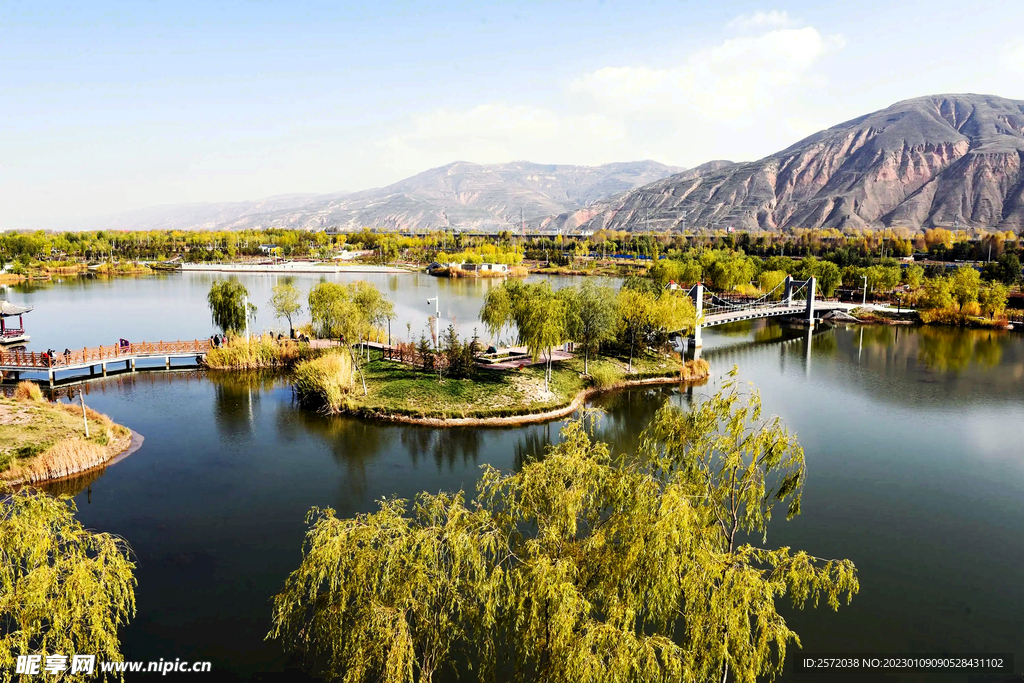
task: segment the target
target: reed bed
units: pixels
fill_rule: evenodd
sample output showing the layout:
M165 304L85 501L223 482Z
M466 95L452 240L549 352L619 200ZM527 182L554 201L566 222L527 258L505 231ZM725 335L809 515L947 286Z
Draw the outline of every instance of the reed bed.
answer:
M299 400L304 404L335 413L341 410L353 389L355 380L352 362L349 356L343 353L333 353L299 363L294 370L294 389Z
M247 340L242 337L232 337L224 345L211 349L207 354L205 361L207 368L219 369L246 370L289 367L301 361L311 359L316 353L307 346L293 340L283 340L279 341L270 335L260 335Z

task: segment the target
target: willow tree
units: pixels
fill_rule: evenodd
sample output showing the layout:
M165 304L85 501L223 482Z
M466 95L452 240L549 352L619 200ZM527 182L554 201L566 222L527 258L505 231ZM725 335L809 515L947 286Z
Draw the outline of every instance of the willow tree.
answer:
M823 600L835 609L859 589L854 568L848 560L821 560L803 552L762 547L774 504L784 504L790 516L798 514L805 464L799 446L778 420L762 421L759 397L741 395L730 378L724 390L689 413L666 406L645 433L641 453L613 457L605 444L593 442L582 421L571 421L546 455L509 474L485 465L476 501L465 504L461 495L420 495L411 509L402 500L381 501L379 512L339 521L332 511L313 511L302 563L275 599L272 637L280 637L349 682L428 683L442 665L457 673L476 669L475 679L493 680L499 675L518 681L618 681L702 683L712 680L753 681L780 673L788 644L800 641L777 610L777 600L787 598L799 608ZM759 535L761 547L744 541Z
M222 330L225 334L240 333L246 329L247 320L255 320L257 309L255 305L247 303L248 291L240 282L233 280L220 280L213 283L209 291L207 299L211 312L214 325Z
M359 309L362 319L365 323L361 330L362 338L368 341L370 335L376 327L388 324L390 320L394 318L394 305L374 284L364 281L357 281L349 285L349 291L353 304ZM369 357L369 347L366 346L367 360Z
M523 302L523 310L519 327L520 341L525 344L534 362L538 360L542 352L546 352L545 375L545 391L549 390L550 386L553 347L563 342L566 336L565 317L565 301L553 296L548 292L538 292Z
M88 531L74 518L76 508L72 500L23 490L0 497L0 681L11 681L18 655L49 655L94 654L99 661L122 661L117 629L126 624L135 611L133 563L126 543L113 535ZM61 680L85 680L84 673L65 671Z
M290 339L295 337L293 319L302 309L300 290L288 281L275 285L272 289L270 304L274 311L276 318L284 318L289 324Z
M624 286L618 293L618 309L619 313L617 329L624 345L629 345L629 371L632 372L632 361L636 352L643 352L651 342L659 345L666 343L669 333L686 331L692 328L695 323L695 309L691 299L683 293L664 291L659 295Z
M364 396L368 394L365 378L353 345L360 340L369 324L362 310L355 303L352 289L348 286L333 282L322 282L310 290L308 297L308 306L314 330L321 339L338 339L344 344L359 375L364 392Z
M567 287L559 290L556 295L565 303L565 328L566 336L575 342L584 354L584 373L589 374L589 358L599 350L601 344L613 338L615 332L618 312L616 295L613 289L606 285L596 283L591 279L587 279L580 287Z

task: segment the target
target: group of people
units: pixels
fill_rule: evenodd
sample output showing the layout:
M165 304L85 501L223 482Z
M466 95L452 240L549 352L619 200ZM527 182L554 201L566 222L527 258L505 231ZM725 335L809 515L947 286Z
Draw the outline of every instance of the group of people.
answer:
M53 365L53 362L56 356L56 353L54 349L49 349L42 354L45 363L48 367ZM71 351L66 348L62 355L63 355L65 363L70 363Z

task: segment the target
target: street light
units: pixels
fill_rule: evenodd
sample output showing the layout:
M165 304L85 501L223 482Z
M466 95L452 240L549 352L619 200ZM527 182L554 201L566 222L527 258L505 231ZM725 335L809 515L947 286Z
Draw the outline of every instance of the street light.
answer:
M435 318L436 330L434 335L435 349L438 348L440 329L439 302L439 295L432 298L427 299L428 306L430 302L435 302Z
M862 278L864 282L863 291L862 305L866 305L866 300L867 284L868 280L866 275L863 275Z

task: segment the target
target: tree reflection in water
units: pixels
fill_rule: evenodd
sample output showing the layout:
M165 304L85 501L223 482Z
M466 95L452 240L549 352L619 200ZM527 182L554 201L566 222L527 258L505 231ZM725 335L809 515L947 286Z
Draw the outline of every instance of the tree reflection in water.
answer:
M421 458L429 455L434 460L438 472L443 471L445 464L450 472L457 463L468 464L477 462L483 442L483 431L479 428L458 428L442 429L422 427L406 427L401 430L400 441L409 454L413 464L419 464Z
M1007 333L1001 331L946 328L924 326L918 330L919 345L917 357L919 362L931 370L938 372L962 372L973 364L980 368L993 368L998 366L1002 359L1003 349L1001 341Z
M282 404L277 415L278 432L283 435L294 435L297 440L307 435L314 435L326 443L333 459L346 470L345 483L351 497L361 499L368 489L367 476L367 466L383 452L390 443L393 430L362 419L327 415L301 408L296 404ZM341 495L338 500L347 500L350 496Z
M273 389L287 381L280 373L251 371L247 372L210 371L207 375L214 388L214 414L217 426L223 435L229 437L252 436L259 407L262 393Z

